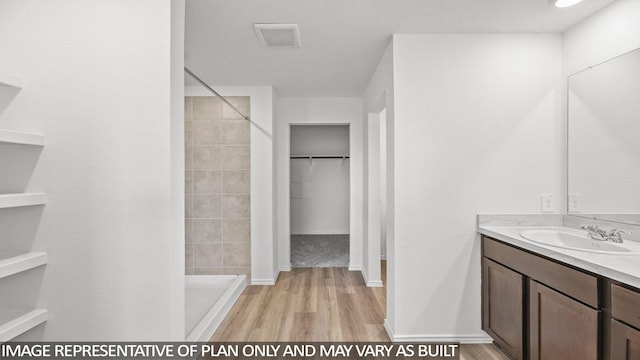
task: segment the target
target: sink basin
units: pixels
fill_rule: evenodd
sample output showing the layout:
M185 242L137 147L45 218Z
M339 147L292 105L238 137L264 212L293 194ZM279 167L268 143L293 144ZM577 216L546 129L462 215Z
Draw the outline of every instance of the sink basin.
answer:
M631 255L640 254L640 249L633 248L624 243L620 244L616 243L594 240L587 237L572 233L558 230L529 230L519 233L523 238L541 244L556 247L574 250L597 253L604 254Z

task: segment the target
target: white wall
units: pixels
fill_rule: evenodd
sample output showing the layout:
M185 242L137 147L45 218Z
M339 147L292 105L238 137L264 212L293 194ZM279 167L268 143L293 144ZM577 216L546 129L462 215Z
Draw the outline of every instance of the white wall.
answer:
M395 340L417 340L481 342L490 340L480 328L480 251L476 225L476 213L540 213L540 194L561 192L557 130L562 120L560 103L564 100L561 83L561 37L555 34L532 35L522 34L458 34L454 35L394 35L394 87L393 154L395 189L392 237L388 239L393 262L395 288L390 293L395 311L395 318L389 327Z
M175 152L182 147L175 133L182 121L182 102L176 81L181 81L181 75L172 70L181 67L182 40L180 25L180 4L165 0L44 1L32 0L7 0L0 2L0 71L13 73L24 78L24 88L0 118L0 128L46 133L47 142L29 190L44 188L49 195L36 236L34 247L48 250L49 258L40 283L33 281L39 306L49 309L49 321L19 340L154 340L184 340L184 319L179 308L184 292L182 273L184 254L177 234L183 234L179 193L183 191L177 170L181 166ZM2 289L2 299L15 296Z
M274 128L273 119L273 91L271 86L215 86L215 84L208 84L223 96L250 96L251 142L251 280L252 285L271 285L275 283L279 271L274 256L266 256L266 254L273 254L277 249L274 239L274 191L273 183L274 179L273 132ZM203 87L195 86L187 86L185 90L185 96L211 96L211 92ZM190 69L197 73L196 69Z
M362 126L362 98L279 98L277 102L277 134L278 140L277 159L278 187L277 191L278 201L278 230L279 265L281 270L290 270L290 191L289 187L290 171L290 125L295 124L345 124L350 125L349 151L350 155L349 165L350 185L349 213L350 223L350 270L360 270L362 266L362 212L360 208L363 200L362 185L363 181L362 162L363 151Z
M563 54L565 75L571 74L624 53L640 47L640 7L640 2L636 0L617 0L582 22L563 33Z
M349 186L349 172L350 164L349 159L331 158L327 159L315 158L313 159L290 159L290 168L291 183L290 190L290 212L291 234L349 234L350 221L349 214L350 191ZM349 126L343 125L295 125L290 127L290 151L292 155L308 155L349 156Z

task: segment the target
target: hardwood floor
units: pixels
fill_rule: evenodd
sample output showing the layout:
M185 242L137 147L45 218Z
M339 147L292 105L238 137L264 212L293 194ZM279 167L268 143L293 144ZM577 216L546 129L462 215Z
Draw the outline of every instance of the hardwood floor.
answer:
M384 287L376 288L367 288L359 272L352 272L345 268L298 268L288 272L281 272L275 286L248 286L211 339L216 342L243 342L282 341L311 342L324 341L347 342L390 342L383 325L386 306L386 291ZM460 351L462 360L499 360L508 359L492 343L478 345L462 345ZM383 282L386 282L385 262L382 262Z

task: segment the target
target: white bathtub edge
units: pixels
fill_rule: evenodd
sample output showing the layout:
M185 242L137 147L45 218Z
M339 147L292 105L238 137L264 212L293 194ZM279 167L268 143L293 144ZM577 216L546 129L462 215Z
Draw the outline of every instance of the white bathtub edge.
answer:
M237 300L247 285L246 275L239 275L231 285L198 323L194 329L190 332L186 338L186 342L207 342L215 332Z

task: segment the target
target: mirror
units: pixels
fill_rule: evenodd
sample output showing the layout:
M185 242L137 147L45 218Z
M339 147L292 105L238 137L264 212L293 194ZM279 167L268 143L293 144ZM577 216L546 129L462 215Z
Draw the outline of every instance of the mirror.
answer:
M624 223L640 225L640 48L570 76L568 86L568 190L568 214Z

